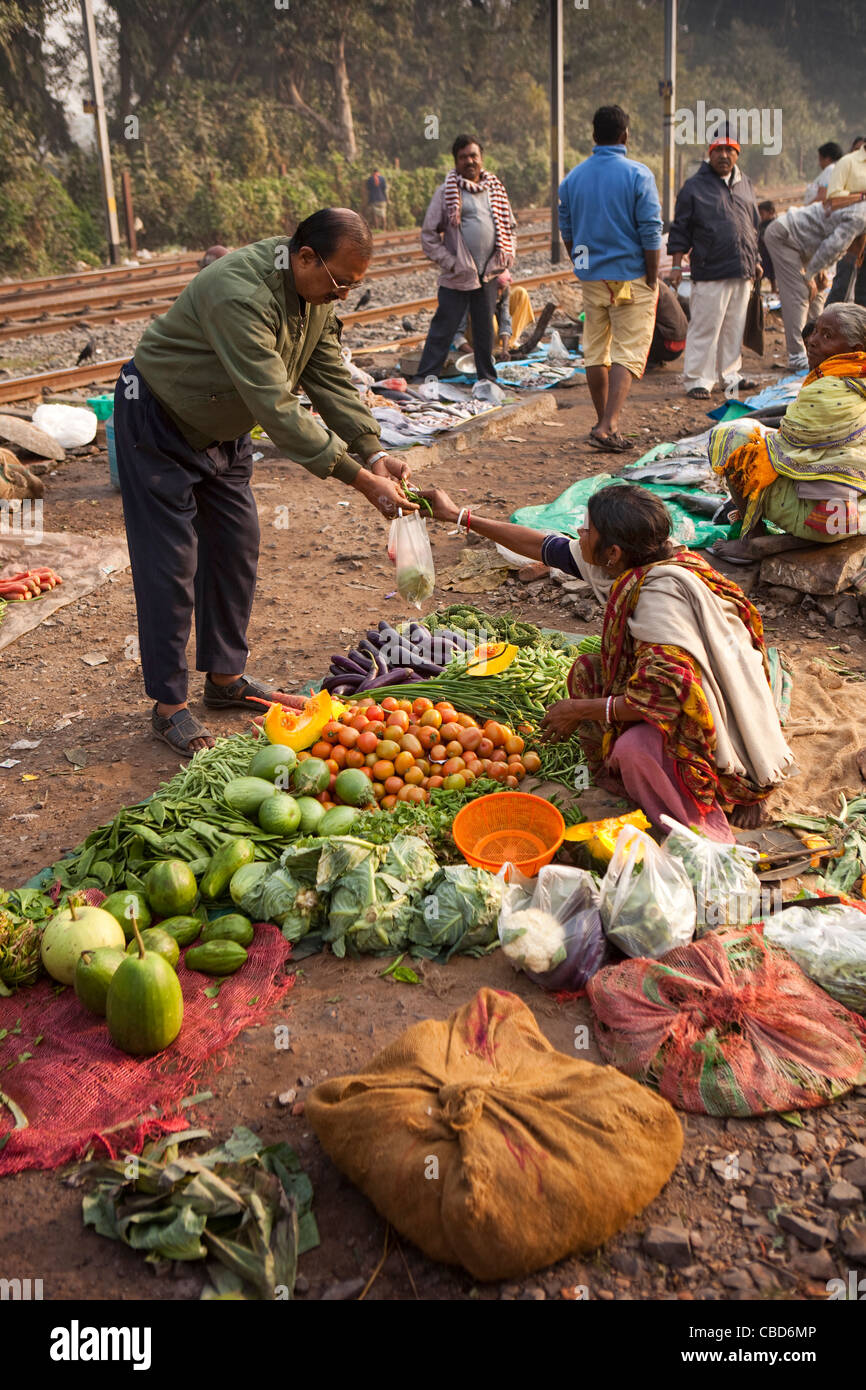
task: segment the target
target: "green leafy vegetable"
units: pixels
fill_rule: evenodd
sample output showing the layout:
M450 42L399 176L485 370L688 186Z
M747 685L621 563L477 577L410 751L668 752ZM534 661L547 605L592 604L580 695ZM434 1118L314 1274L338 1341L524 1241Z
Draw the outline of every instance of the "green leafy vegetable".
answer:
M447 961L454 954L482 955L498 946L497 923L503 895L503 880L486 871L463 864L443 867L437 874L413 912L409 929L412 955L431 958L440 957Z

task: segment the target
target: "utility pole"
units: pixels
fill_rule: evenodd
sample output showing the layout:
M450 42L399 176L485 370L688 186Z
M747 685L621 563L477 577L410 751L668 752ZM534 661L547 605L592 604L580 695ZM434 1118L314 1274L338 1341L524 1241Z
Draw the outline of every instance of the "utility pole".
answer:
M676 37L678 0L665 0L664 53L664 79L658 84L663 103L662 161L663 177L662 202L662 215L666 231L673 218L675 189L674 132L674 115L676 107Z
M553 264L560 263L562 248L559 228L558 205L558 188L564 176L564 107L563 44L563 13L562 0L549 0L550 28L550 106L551 128L550 146L551 176L550 206L551 218L551 244L550 259Z
M81 5L96 124L97 147L100 163L106 219L109 262L113 264L120 263L120 242L114 186L110 158L110 153L102 83L97 46L92 0L81 0Z

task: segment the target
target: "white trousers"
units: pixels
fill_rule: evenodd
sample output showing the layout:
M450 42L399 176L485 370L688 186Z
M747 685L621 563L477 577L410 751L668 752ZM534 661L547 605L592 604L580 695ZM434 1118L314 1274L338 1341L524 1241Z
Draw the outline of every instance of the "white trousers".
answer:
M748 303L753 283L751 279L739 277L720 280L691 282L690 319L685 346L683 378L685 391L700 387L711 391L719 382L726 386L739 381L742 358L742 341Z

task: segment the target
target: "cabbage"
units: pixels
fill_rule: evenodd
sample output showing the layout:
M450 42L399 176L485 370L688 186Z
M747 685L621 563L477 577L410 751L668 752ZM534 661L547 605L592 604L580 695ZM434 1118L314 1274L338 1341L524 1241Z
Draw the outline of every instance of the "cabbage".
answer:
M259 919L275 922L280 927L285 938L290 941L298 941L319 923L321 901L319 893L308 884L303 884L296 879L283 867L271 873L265 881L260 893L261 915Z
M497 920L501 905L504 885L502 880L484 870L464 865L442 867L428 886L427 892L414 911L409 929L409 937L413 955L432 958L442 954L447 961L454 954L483 955L498 944Z
M382 872L390 875L411 887L422 886L434 877L439 867L433 853L417 835L398 835L389 843L382 865Z

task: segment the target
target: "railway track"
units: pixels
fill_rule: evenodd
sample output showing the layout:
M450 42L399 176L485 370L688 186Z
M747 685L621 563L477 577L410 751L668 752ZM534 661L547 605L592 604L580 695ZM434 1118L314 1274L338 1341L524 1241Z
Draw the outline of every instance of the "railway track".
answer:
M136 278L133 282L96 283L81 287L31 290L25 295L4 296L4 287L0 285L0 342L31 335L41 336L68 328L94 328L112 323L152 318L164 312L190 280L195 271L178 274L171 269ZM366 278L371 280L411 273L431 266L428 258L419 249L396 260L391 249L388 258L372 262ZM521 239L520 250L529 253L544 249L549 241L545 234L535 234Z
M120 369L128 358L123 357L100 362L91 362L81 366L0 380L0 404L24 401L75 388L116 380ZM433 296L354 311L341 316L344 325L348 328L357 323L367 323L386 320L392 317L403 317L418 311L437 307L437 296ZM529 276L514 282L529 290L548 284L571 279L573 273L570 267ZM412 346L424 340L424 334L403 336L392 345L399 348ZM377 345L371 345L367 350L376 350Z

